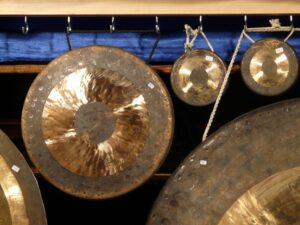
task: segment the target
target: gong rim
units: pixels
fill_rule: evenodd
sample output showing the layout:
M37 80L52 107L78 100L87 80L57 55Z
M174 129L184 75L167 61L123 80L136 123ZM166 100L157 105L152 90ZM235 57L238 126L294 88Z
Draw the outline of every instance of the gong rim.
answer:
M218 224L223 215L242 194L256 184L273 175L278 172L300 166L300 152L297 146L300 146L299 135L292 132L290 136L284 135L286 131L297 128L299 122L297 119L297 125L292 122L286 124L287 120L293 120L294 117L298 118L300 110L300 99L293 99L286 101L280 102L256 109L239 117L228 123L209 136L207 140L194 149L184 160L178 167L165 184L155 202L147 221L147 225L158 224L165 224L182 225L187 224L192 225L201 224L205 225ZM277 116L276 120L281 131L277 138L274 135L274 116ZM265 139L259 134L263 127L266 134ZM275 148L273 146L279 143L282 143ZM258 130L251 129L252 126L257 128ZM289 143L290 139L295 143ZM264 146L270 146L264 150ZM287 150L290 154L285 154Z
M27 94L23 108L22 115L22 133L26 149L29 154L31 160L40 172L49 182L62 191L69 194L80 198L101 200L116 197L124 194L137 188L147 181L159 168L167 156L171 145L174 131L174 116L172 100L165 85L157 73L142 60L133 54L122 49L110 46L93 45L76 49L63 54L49 63L47 67L38 75L32 84ZM41 107L32 111L30 106L37 92L42 95L41 102L46 101L45 97L52 90L47 84L47 75L55 70L56 65L65 63L69 60L63 60L69 57L79 58L90 50L92 50L92 55L96 57L103 52L114 55L112 57L120 57L118 69L114 68L114 71L121 70L125 70L124 65L135 66L137 71L134 71L135 80L130 80L140 88L144 87L145 101L148 103L149 109L150 123L154 125L149 128L149 137L146 139L144 147L134 163L119 173L110 176L100 177L92 177L80 176L69 171L54 160L45 147L41 138L41 134L36 138L39 143L30 143L31 130L33 129L35 134L39 128L34 129L30 122L30 114L39 111L43 111ZM37 91L44 81L45 88L41 91ZM166 119L165 121L158 123L159 116ZM154 131L158 134L165 132L166 135L154 136ZM150 104L155 101L159 102L160 105ZM146 158L145 166L140 162ZM41 120L41 117L35 115L33 116ZM107 62L101 62L100 67ZM42 112L36 113L40 116ZM126 78L128 74L123 74ZM89 62L89 59L85 59Z
M172 68L170 79L171 81L171 85L172 89L177 97L183 102L189 105L194 106L206 106L212 104L216 99L220 89L225 76L226 70L226 64L218 54L207 49L194 49L191 51L189 51L181 56L181 57L177 59ZM200 58L199 56L207 56L212 57L217 60L217 64L218 64L221 71L220 75L222 79L218 79L218 84L216 89L210 93L209 93L211 96L200 98L201 93L199 92L193 96L193 95L188 92L184 94L183 88L179 86L179 82L181 75L180 77L179 71L188 60L188 59L194 57L192 56L196 56Z
M299 59L297 54L293 47L288 43L275 38L265 38L260 40L249 46L245 52L241 61L241 74L244 81L247 87L251 90L257 94L267 96L274 96L279 95L289 90L295 84L298 79L299 73ZM273 51L280 48L284 49L287 56L289 60L288 59L289 64L289 68L287 76L284 81L277 86L271 86L267 87L260 84L254 80L250 70L251 61L259 48L265 44L272 43L276 42L278 47L274 47Z
M10 216L10 221L0 219L0 223L6 225L47 225L47 221L46 214L42 198L37 181L31 169L23 156L5 133L0 129L0 168L1 172L0 177L0 190L6 197L6 205L9 206Z

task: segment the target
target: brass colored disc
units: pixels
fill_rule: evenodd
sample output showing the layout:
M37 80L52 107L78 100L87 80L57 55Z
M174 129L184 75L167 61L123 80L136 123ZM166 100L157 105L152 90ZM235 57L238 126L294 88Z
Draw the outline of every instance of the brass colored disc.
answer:
M299 224L300 220L300 167L294 168L280 172L266 179L253 187L241 196L231 207L225 214L219 223L219 225L264 225L268 224L273 225L294 225Z
M185 225L208 225L217 224L226 212L233 204L236 200L252 187L262 181L279 172L300 166L300 131L299 133L300 122L299 118L300 112L300 99L295 99L271 105L251 112L231 122L211 135L208 139L196 148L182 163L168 181L160 194L148 219L148 225L160 224Z
M299 67L297 55L291 46L284 42L277 39L271 38L267 38L256 42L250 46L244 55L241 65L242 76L246 84L250 89L259 94L264 95L271 96L280 94L289 89L295 82L298 76L298 67Z
M95 199L103 199L117 196L125 193L137 187L143 183L158 169L168 152L173 133L173 112L171 100L165 86L156 73L140 59L126 51L114 47L96 46L91 46L70 51L51 62L38 76L32 85L26 98L22 118L22 129L25 145L33 162L43 176L57 187L68 193L79 197Z
M198 106L204 106L213 103L216 99L226 72L226 67L224 63L220 57L215 53L205 49L197 49L188 52L179 58L175 63L172 70L171 77L171 84L174 91L177 96L184 102L191 105Z
M45 211L42 199L37 182L31 170L23 156L6 135L0 130L0 225L45 225L47 224Z

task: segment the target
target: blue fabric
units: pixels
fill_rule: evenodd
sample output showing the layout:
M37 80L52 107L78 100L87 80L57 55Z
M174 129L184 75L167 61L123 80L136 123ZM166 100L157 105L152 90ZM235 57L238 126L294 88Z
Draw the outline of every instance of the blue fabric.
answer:
M68 50L65 32L47 32L29 33L28 35L6 32L0 32L0 62L17 61L50 61ZM71 42L73 49L78 47L98 44L99 45L106 45L119 47L127 50L146 60L156 39L156 34L134 33L71 33ZM173 63L184 51L183 47L185 40L185 36L183 32L162 33L160 41L151 62ZM233 52L240 33L240 31L221 32L213 31L205 32L216 51L225 61L230 61ZM277 34L271 33L264 34L260 33L250 33L254 40L258 40L267 36L274 36L283 39L288 33ZM299 34L295 33L288 42L294 47L298 54L300 53L300 38ZM240 61L244 52L251 43L245 37L236 61ZM201 48L207 48L205 41L199 36L194 47Z

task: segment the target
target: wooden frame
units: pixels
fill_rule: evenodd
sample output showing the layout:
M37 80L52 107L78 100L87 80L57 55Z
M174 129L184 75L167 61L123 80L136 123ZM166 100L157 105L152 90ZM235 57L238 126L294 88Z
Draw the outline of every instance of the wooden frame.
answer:
M155 15L219 15L268 14L300 14L300 4L299 0L0 0L0 15L5 16L28 15L44 16L73 15Z
M37 74L39 73L45 68L47 64L9 64L11 65L5 64L0 64L0 74ZM151 65L151 67L159 73L164 74L170 74L172 69L172 65ZM232 69L232 73L236 73L240 70L240 66L239 64L235 64Z

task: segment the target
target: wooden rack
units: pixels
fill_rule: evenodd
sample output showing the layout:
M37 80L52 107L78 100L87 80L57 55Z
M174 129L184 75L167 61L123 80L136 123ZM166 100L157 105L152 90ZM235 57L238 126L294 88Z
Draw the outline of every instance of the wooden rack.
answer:
M155 15L241 15L246 14L250 15L283 14L299 14L300 10L299 0L184 0L101 0L8 0L0 0L0 16L11 16L34 15L38 16L79 15Z

